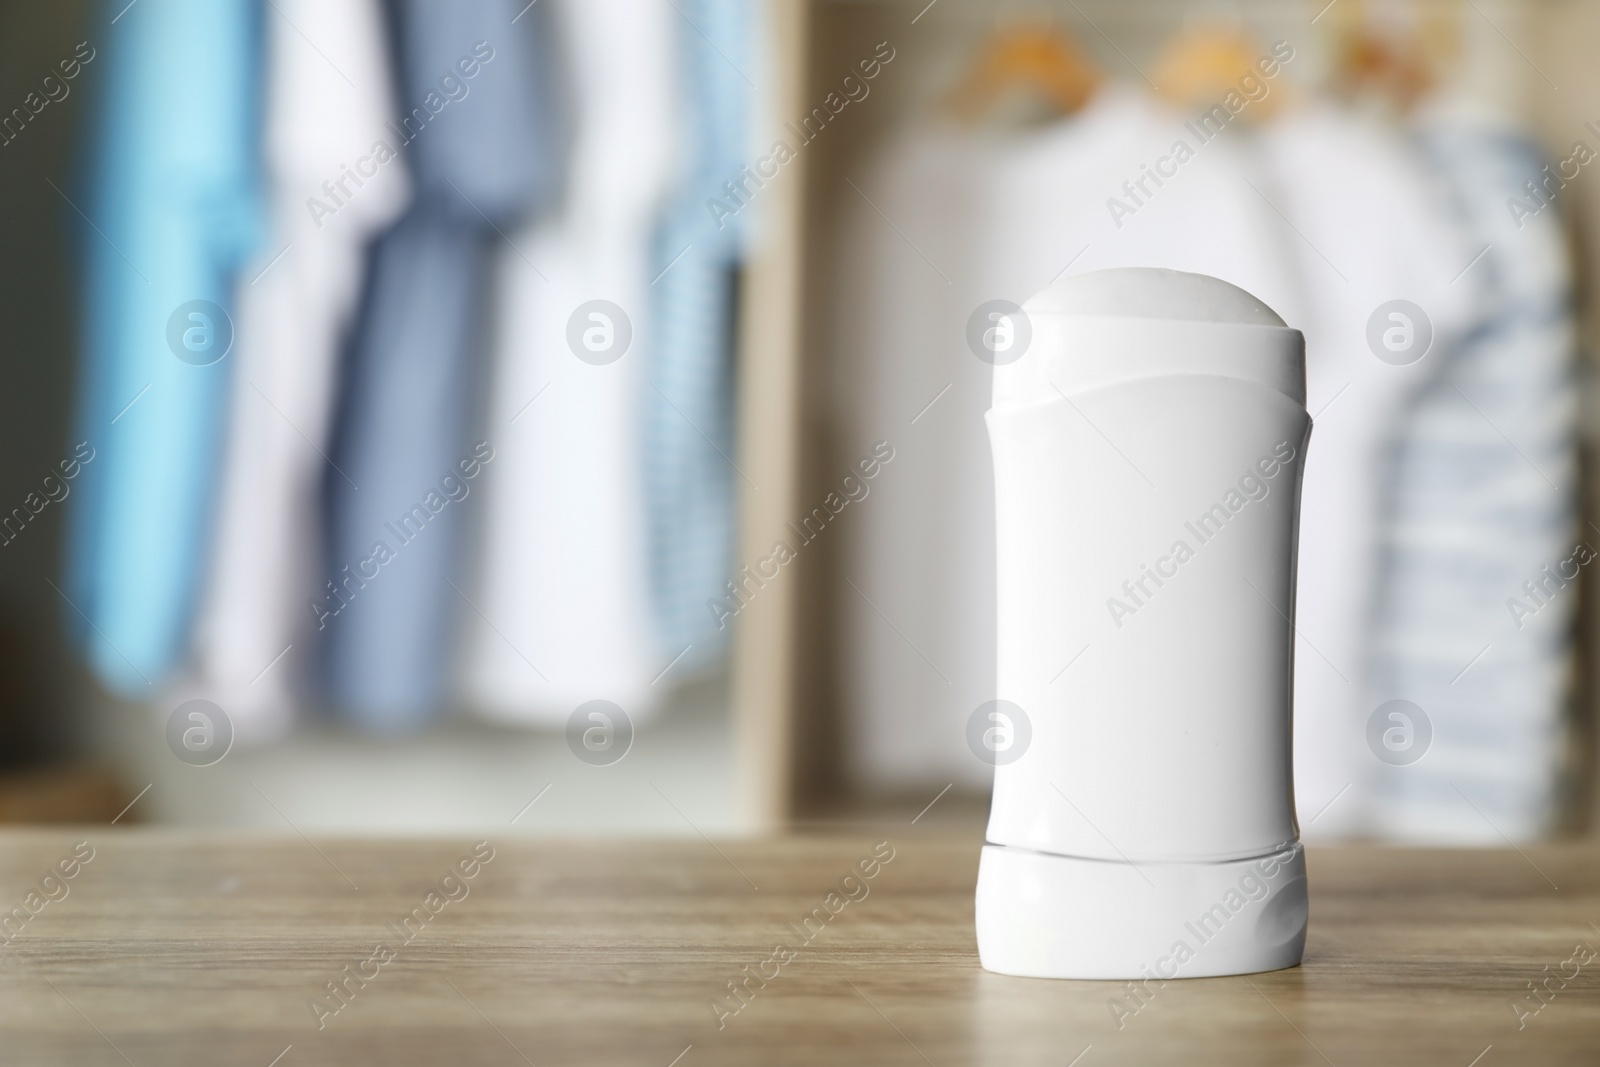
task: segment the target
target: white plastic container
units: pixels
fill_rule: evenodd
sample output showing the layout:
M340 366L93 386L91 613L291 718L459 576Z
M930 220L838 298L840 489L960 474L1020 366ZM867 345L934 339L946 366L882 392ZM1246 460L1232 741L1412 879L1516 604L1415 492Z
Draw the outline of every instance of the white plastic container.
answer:
M987 414L996 471L998 583L998 735L1010 749L997 757L992 810L977 885L976 928L982 966L1005 974L1067 978L1174 978L1246 973L1295 965L1303 949L1308 898L1292 793L1291 716L1295 550L1301 472L1308 436L1303 337L1251 294L1212 277L1164 270L1120 268L1067 278L1024 304L1029 350L995 371L993 408Z

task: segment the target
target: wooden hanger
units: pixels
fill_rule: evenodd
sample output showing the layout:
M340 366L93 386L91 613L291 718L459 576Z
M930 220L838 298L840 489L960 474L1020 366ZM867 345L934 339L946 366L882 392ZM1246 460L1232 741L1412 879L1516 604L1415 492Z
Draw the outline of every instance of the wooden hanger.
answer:
M1265 78L1257 67L1258 60L1271 55L1253 36L1241 28L1213 24L1193 26L1180 31L1164 45L1152 71L1152 79L1160 96L1175 107L1184 111L1215 106L1230 93L1245 96L1239 83L1249 75L1268 86L1267 95L1251 102L1242 113L1246 118L1257 121L1270 117L1276 110L1285 94L1286 79L1280 74L1270 79Z
M1417 26L1392 26L1382 30L1374 26L1360 0L1356 0L1343 6L1330 27L1333 35L1329 76L1330 88L1341 96L1377 101L1398 112L1409 111L1417 101L1438 86L1440 72L1454 63L1459 54L1459 5L1430 4L1421 9Z
M958 117L971 123L987 116L1002 99L1022 92L1046 110L1052 119L1073 114L1085 104L1102 82L1104 77L1072 37L1059 27L1043 22L1022 22L997 31L986 43L948 100L949 109Z
M1346 96L1376 96L1402 112L1408 110L1434 86L1433 75L1423 53L1410 42L1395 41L1366 30L1348 34L1337 42L1330 77L1331 84L1335 91Z

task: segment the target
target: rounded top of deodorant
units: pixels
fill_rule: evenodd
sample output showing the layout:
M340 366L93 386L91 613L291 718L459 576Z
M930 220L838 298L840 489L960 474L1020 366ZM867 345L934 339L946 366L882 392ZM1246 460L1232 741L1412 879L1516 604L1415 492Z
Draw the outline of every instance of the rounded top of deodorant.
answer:
M1286 327L1285 321L1266 304L1242 288L1212 276L1158 268L1131 267L1100 270L1067 277L1030 298L1022 308L1030 315L1104 316Z
M1048 404L1090 390L1145 383L1161 378L1206 376L1251 382L1279 393L1303 407L1305 396L1304 338L1261 300L1233 284L1206 275L1154 268L1118 268L1082 274L1062 280L1030 299L1008 327L1004 358L994 358L994 413L1035 404Z

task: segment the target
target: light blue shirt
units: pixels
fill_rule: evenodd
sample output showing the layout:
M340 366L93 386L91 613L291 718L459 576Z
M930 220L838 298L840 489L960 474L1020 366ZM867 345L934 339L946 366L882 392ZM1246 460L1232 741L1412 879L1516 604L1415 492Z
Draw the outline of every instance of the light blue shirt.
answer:
M76 207L63 207L83 254L83 307L76 435L96 450L72 497L66 560L67 617L98 678L120 695L146 695L176 666L186 644L211 521L231 365L222 348L231 336L231 322L205 310L179 311L201 300L230 314L238 269L255 248L261 225L257 181L261 11L258 3L203 0L107 0L93 39L101 82L83 186L70 191ZM169 341L170 332L188 359L180 359Z
M723 186L743 182L744 204L762 195L755 181L740 174L751 158L751 113L756 91L745 78L757 79L754 6L741 0L682 0L679 24L685 106L687 170L660 230L656 247L655 320L657 333L642 399L644 463L650 539L650 577L660 651L666 660L678 657L679 673L717 661L725 653L728 630L720 627L706 602L722 598L732 573L736 518L734 395L735 285L748 212ZM707 207L710 200L723 205L715 213Z

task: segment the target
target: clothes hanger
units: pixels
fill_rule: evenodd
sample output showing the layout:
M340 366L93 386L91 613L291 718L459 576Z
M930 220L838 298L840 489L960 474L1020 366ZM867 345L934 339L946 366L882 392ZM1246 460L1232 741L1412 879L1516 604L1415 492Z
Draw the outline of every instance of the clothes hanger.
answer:
M1403 115L1438 86L1440 70L1451 64L1459 52L1459 5L1452 10L1441 4L1427 6L1416 24L1376 26L1360 0L1350 0L1329 27L1333 35L1328 83L1334 92L1349 99L1379 104L1388 111Z
M949 110L969 124L985 118L1006 98L1024 94L1047 119L1056 119L1076 113L1091 97L1103 81L1103 75L1068 32L1049 22L1031 20L1018 22L996 31L986 42L947 101Z
M1463 0L1436 0L1423 6L1420 12L1418 30L1418 45L1435 76L1436 81L1441 82L1456 73L1461 64L1462 48L1462 22L1465 17Z
M1230 93L1246 98L1241 82L1249 76L1268 87L1265 96L1251 100L1241 114L1249 120L1258 121L1271 117L1286 94L1283 78L1264 78L1258 62L1272 59L1271 52L1243 27L1203 22L1182 29L1163 46L1150 75L1159 96L1183 112L1214 107Z

